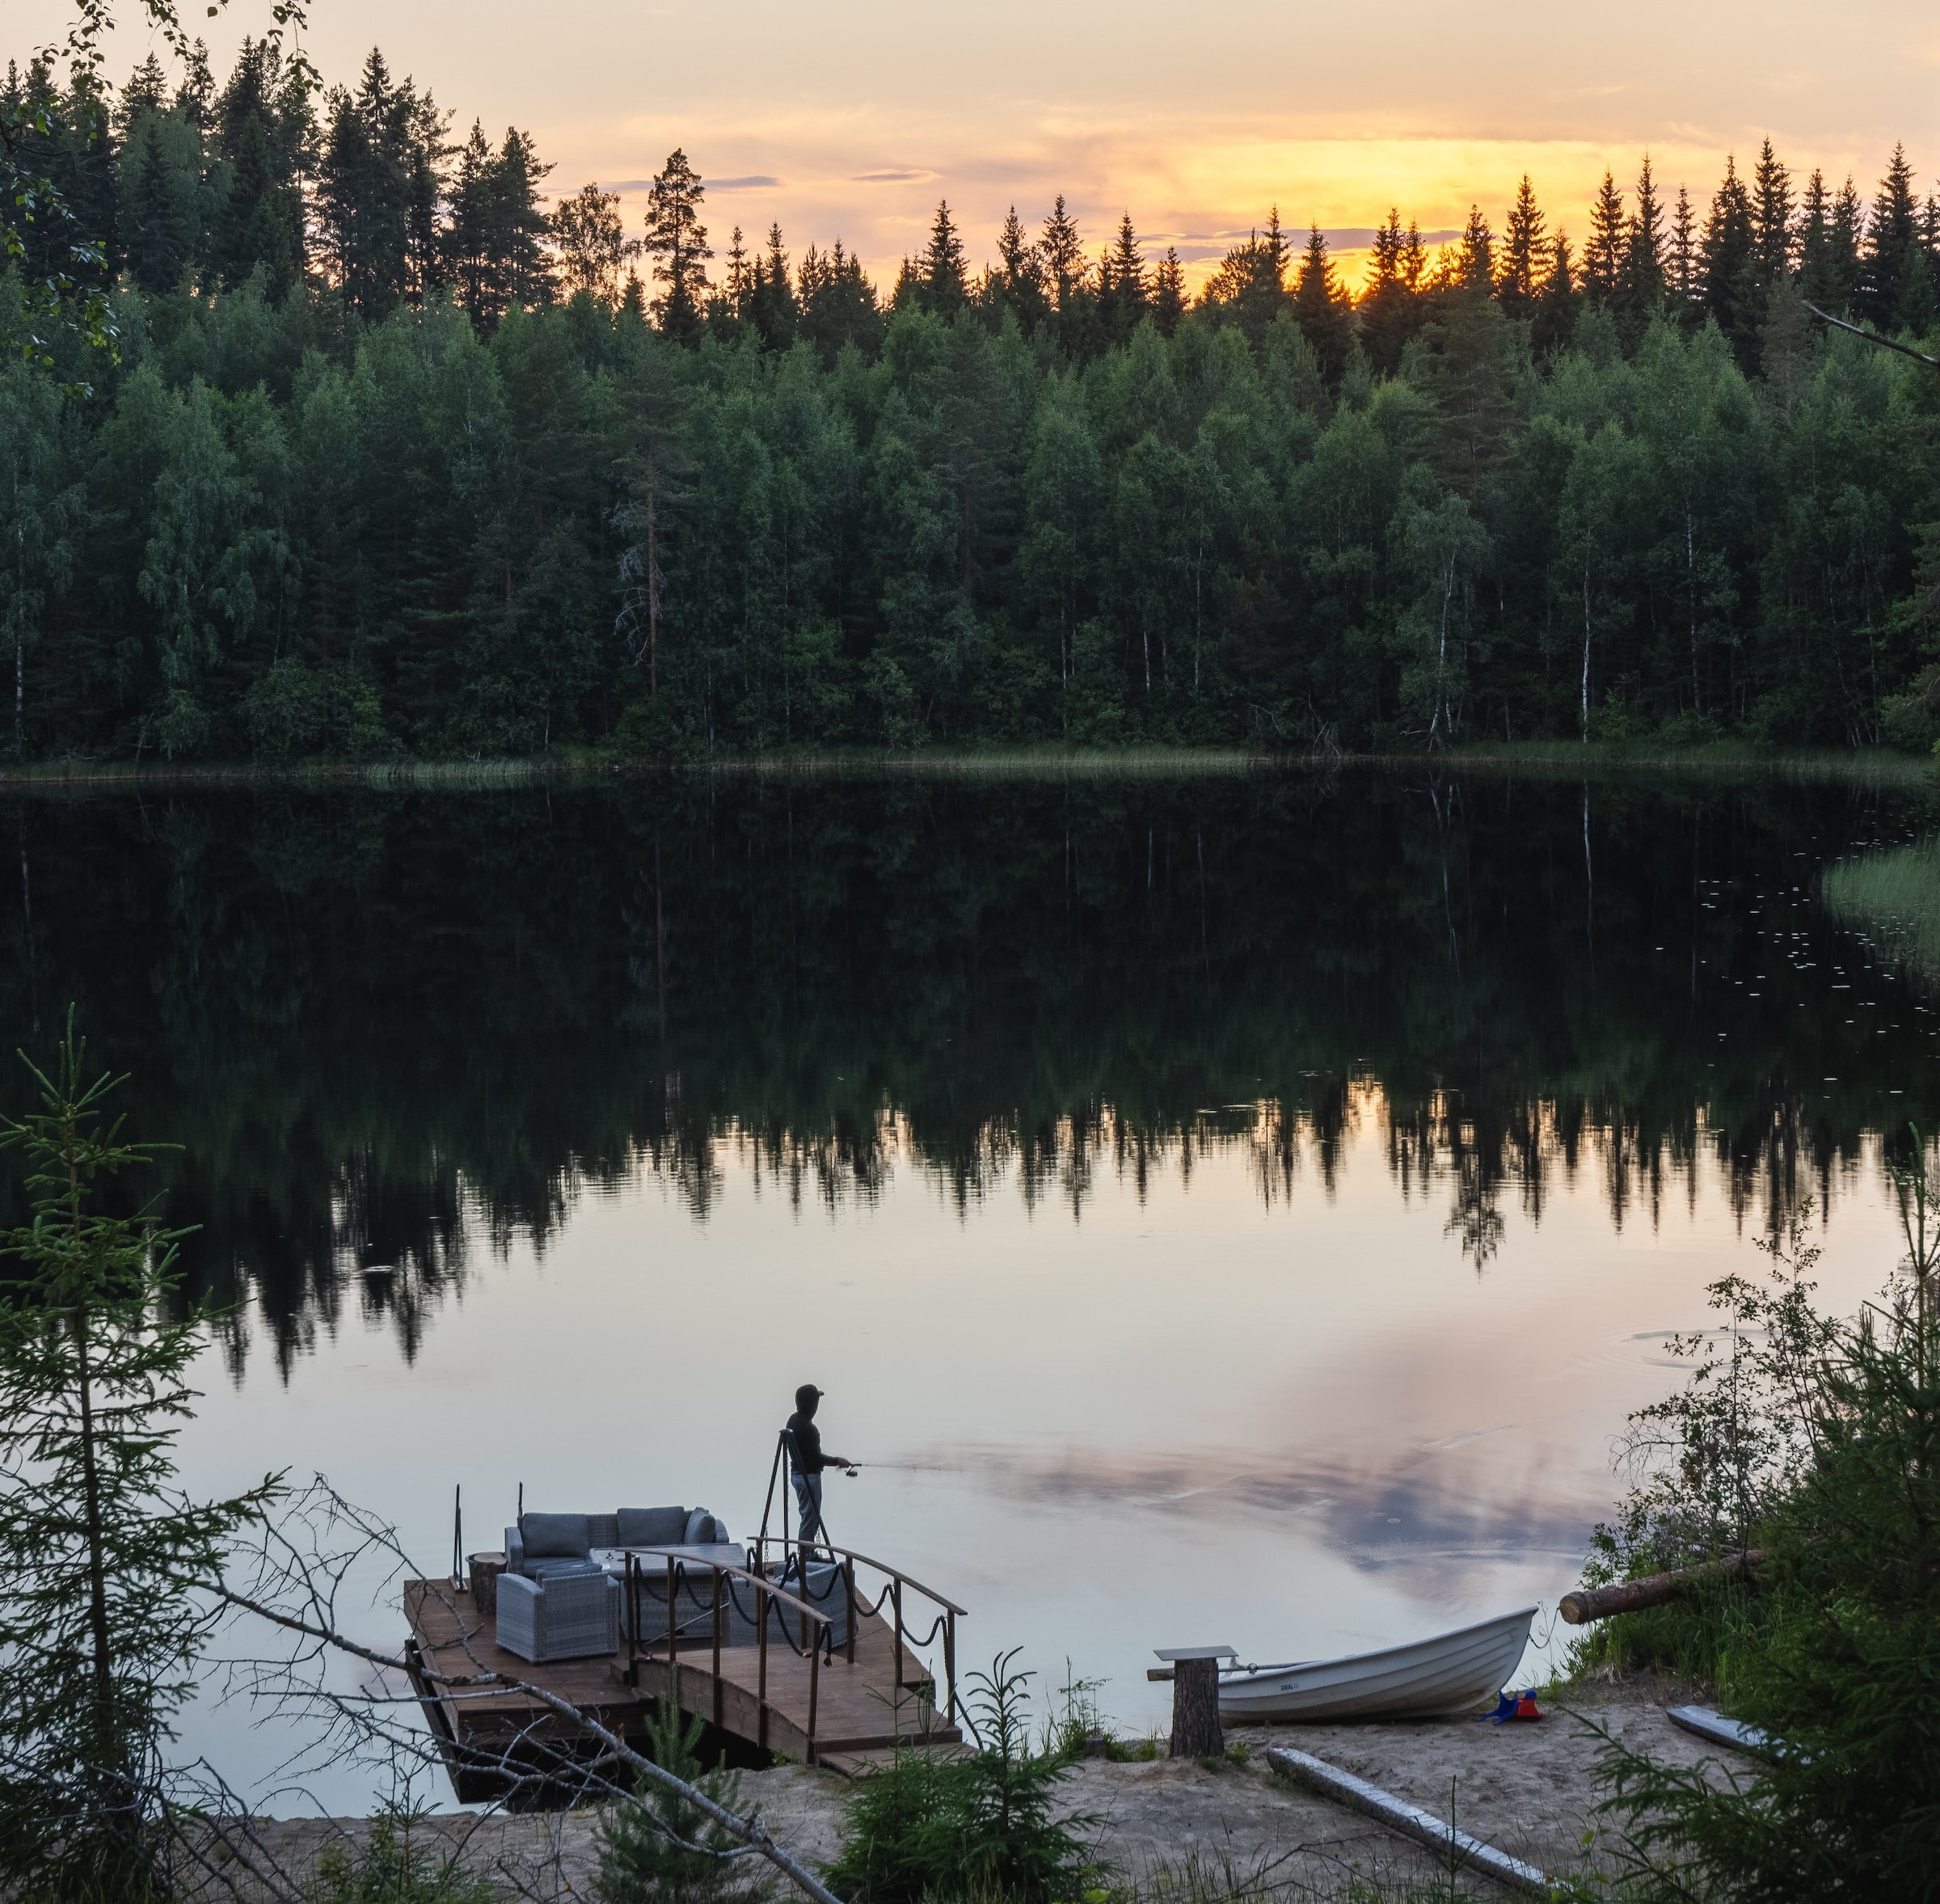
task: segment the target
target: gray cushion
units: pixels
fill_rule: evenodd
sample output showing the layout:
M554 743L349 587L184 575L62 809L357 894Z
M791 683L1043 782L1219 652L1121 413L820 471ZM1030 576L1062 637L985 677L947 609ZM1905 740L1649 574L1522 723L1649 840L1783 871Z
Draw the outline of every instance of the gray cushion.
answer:
M519 1523L527 1561L544 1557L586 1559L588 1556L590 1546L587 1516L582 1514L534 1513L525 1514Z
M550 1580L597 1573L603 1571L598 1564L588 1558L558 1556L540 1558L529 1561L525 1570L528 1577L535 1580Z
M711 1543L713 1539L713 1521L707 1509L697 1507L689 1514L682 1537L682 1545L698 1545Z
M684 1542L690 1513L684 1505L643 1509L620 1509L616 1517L618 1545L625 1547L678 1545Z

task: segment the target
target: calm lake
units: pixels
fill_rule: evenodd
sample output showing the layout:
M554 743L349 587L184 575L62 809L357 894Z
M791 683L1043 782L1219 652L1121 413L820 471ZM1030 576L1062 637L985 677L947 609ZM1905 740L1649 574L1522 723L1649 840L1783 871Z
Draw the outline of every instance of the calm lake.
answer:
M194 1279L235 1303L183 1454L197 1490L315 1471L397 1524L429 1571L449 1564L453 1487L462 1486L467 1547L496 1547L522 1486L531 1508L703 1504L751 1535L795 1385L820 1383L826 1443L868 1465L829 1488L833 1538L892 1559L968 1606L966 1663L1017 1644L1031 1667L1105 1680L1103 1708L1125 1727L1162 1720L1170 1689L1145 1681L1153 1647L1225 1642L1261 1660L1364 1649L1540 1599L1540 1636L1621 1485L1610 1462L1625 1413L1676 1382L1664 1337L1704 1321L1704 1288L1808 1204L1828 1298L1848 1308L1883 1281L1900 1252L1881 1146L1940 1124L1939 1024L1924 992L1826 914L1819 886L1829 861L1932 830L1930 793L1773 779L1448 776L1423 769L1166 779L713 776L485 792L150 791L11 800L6 1041L44 1056L71 998L100 1060L126 1070L131 1129L182 1146L156 1172ZM238 1708L197 1709L184 1733L245 1784L284 1754ZM333 1806L367 1796L348 1771L314 1787ZM401 1621L367 1606L360 1632L393 1645Z

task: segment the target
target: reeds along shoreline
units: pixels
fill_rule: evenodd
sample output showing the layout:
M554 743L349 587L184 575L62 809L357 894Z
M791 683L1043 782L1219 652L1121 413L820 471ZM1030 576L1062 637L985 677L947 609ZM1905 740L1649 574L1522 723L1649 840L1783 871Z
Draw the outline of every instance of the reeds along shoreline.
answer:
M795 749L652 758L577 750L534 756L450 760L400 758L374 762L321 759L291 764L163 762L75 759L0 766L0 789L28 792L123 787L365 787L379 791L494 791L547 783L713 775L782 778L900 776L911 779L1023 780L1200 778L1346 769L1554 776L1714 775L1911 787L1935 780L1933 760L1887 750L1769 753L1730 741L1691 748L1653 748L1644 744L1555 741L1506 744L1419 753L1359 753L1327 749L1179 748L867 750Z

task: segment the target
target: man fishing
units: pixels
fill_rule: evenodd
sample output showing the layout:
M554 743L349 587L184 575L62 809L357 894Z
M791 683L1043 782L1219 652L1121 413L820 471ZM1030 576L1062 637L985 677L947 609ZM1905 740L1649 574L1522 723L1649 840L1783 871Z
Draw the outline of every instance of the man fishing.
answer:
M799 1538L804 1551L820 1537L822 1530L823 1471L829 1467L838 1467L854 1473L855 1464L846 1459L824 1452L820 1431L814 1420L823 1391L812 1384L804 1384L795 1391L796 1409L787 1421L785 1431L799 1517Z

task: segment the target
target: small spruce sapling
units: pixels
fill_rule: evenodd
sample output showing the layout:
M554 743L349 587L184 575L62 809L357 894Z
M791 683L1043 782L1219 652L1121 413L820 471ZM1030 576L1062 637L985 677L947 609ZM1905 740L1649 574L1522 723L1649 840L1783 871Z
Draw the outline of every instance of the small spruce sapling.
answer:
M608 1812L600 1827L596 1892L604 1904L759 1904L772 1893L772 1885L749 1863L749 1847L678 1793L652 1782L639 1795ZM704 1773L698 1752L704 1726L699 1714L684 1715L675 1701L663 1697L647 1715L647 1756L732 1812L741 1811L739 1775L721 1764Z
M126 1143L104 1107L121 1079L84 1079L85 1049L70 1015L52 1078L28 1062L40 1108L21 1120L0 1119L0 1144L25 1154L32 1221L6 1234L0 1251L20 1267L0 1302L0 1893L24 1881L36 1898L146 1893L166 1822L165 1758L172 1715L194 1688L196 1657L220 1609L200 1590L218 1577L230 1535L276 1492L275 1480L230 1500L194 1504L177 1488L173 1442L196 1396L185 1377L206 1341L207 1310L183 1302L175 1272L176 1234L162 1231L150 1208L116 1214L108 1184L120 1171L149 1163L157 1146Z

